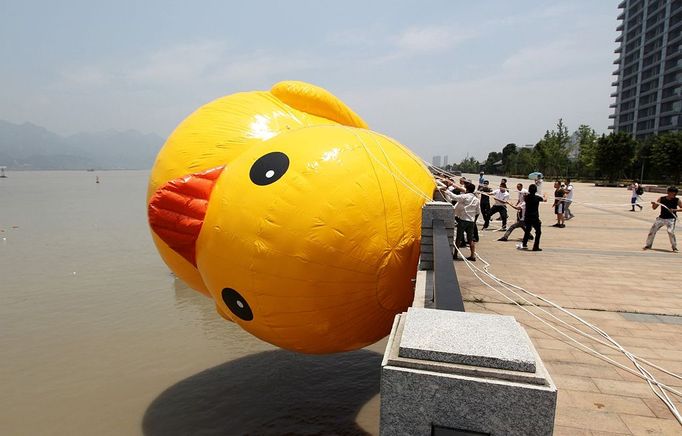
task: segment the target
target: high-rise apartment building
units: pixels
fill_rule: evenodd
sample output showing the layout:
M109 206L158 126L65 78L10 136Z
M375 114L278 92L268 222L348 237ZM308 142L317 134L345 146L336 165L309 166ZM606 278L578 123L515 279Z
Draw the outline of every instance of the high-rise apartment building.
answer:
M611 106L614 110L611 128L616 132L627 132L638 138L642 138L654 134L682 130L682 0L623 0L618 7L621 11L618 17L619 23L617 30L621 32L615 41L620 44L615 52L619 57L613 62L619 66L613 74L618 77L611 85L618 87L612 95L616 100Z
M449 162L449 158L448 155L444 155L443 158L443 167L446 167L447 166Z
M441 156L439 155L434 155L432 159L432 165L436 167L440 167L441 165Z

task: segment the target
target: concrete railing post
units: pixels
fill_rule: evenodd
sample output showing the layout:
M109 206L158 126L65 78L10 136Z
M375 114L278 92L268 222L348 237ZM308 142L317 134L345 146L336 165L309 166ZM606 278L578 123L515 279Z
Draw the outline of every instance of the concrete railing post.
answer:
M513 317L419 308L410 308L407 313L399 314L394 323L382 364L380 428L381 435L455 435L459 434L508 435L552 435L557 393L555 386L526 333Z
M433 270L433 265L434 261L433 254L433 220L439 219L444 222L451 249L454 249L454 229L455 225L454 210L451 204L447 202L433 201L424 205L422 210L421 246L419 270Z

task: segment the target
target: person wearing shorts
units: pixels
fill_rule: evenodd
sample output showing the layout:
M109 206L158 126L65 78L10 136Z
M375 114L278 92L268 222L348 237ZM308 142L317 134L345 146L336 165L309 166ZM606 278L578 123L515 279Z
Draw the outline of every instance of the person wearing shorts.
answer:
M564 220L564 202L565 192L561 186L561 182L555 180L554 186L555 190L554 197L554 202L553 206L557 219L557 223L554 224L553 227L563 228L565 227Z

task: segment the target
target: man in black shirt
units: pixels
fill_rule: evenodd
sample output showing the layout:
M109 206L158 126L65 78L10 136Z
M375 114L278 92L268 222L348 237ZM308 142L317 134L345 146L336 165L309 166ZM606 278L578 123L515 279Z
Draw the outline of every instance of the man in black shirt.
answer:
M488 228L489 224L490 203L489 196L485 194L489 194L493 191L489 186L489 181L484 179L481 186L480 184L477 190L481 192L480 197L480 201L481 215L483 216L484 222L482 229Z
M540 197L537 193L537 185L530 185L528 189L529 193L524 197L525 205L525 232L522 243L521 249L527 249L527 243L530 238L530 234L531 228L535 229L535 237L533 247L533 251L543 251L539 246L541 233L541 222L539 216L539 203L547 201L546 196Z
M651 203L654 210L661 206L660 215L656 219L649 232L644 250L651 249L655 235L661 227L666 226L673 252L678 252L674 230L678 211L682 210L682 200L676 197L678 190L675 186L670 186L667 190L667 195L659 198L658 202L652 201Z

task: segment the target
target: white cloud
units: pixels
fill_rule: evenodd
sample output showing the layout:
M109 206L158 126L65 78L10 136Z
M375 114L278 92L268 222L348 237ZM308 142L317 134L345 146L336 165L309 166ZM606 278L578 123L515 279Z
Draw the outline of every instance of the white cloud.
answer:
M255 53L232 56L229 62L225 62L215 68L210 76L211 80L220 81L234 81L241 82L247 80L260 80L270 78L277 80L281 77L319 65L319 61L315 61L309 56L302 54L273 54L265 51L255 52Z
M225 44L215 41L200 41L202 42L180 44L162 49L152 54L138 66L129 66L128 70L123 73L126 79L136 82L168 82L172 83L185 82L199 79L203 75L211 68L225 59Z
M547 129L553 128L560 117L572 131L582 123L589 124L599 132L605 132L608 123L609 101L608 90L605 86L610 78L593 74L589 76L519 82L506 81L501 75L473 80L428 86L375 89L359 94L349 94L346 98L351 106L366 119L371 128L395 138L429 161L431 156L437 154L448 154L452 161L459 161L467 154L483 160L491 150L500 150L504 144L511 142L519 144L536 143Z
M509 77L530 76L536 77L544 75L550 72L556 72L571 66L574 62L578 62L581 60L576 58L576 48L572 42L563 40L551 41L540 45L523 48L510 56L501 63L502 73Z
M74 86L99 87L121 86L130 87L152 87L157 88L166 86L189 85L199 88L213 84L275 78L309 68L315 64L311 57L303 54L274 54L267 51L243 52L228 49L225 43L214 41L201 41L203 42L181 44L164 48L155 52L144 55L133 61L124 61L119 59L117 64L112 61L98 64L73 66L64 69L61 73L62 82L59 86L65 88Z
M412 53L437 52L447 50L460 43L475 36L474 32L468 31L464 31L458 32L448 27L438 26L433 26L429 27L412 27L399 34L396 40L396 45L399 50L406 53Z
M98 66L92 65L87 65L85 66L72 66L64 68L60 73L62 80L67 84L75 86L90 87L101 87L110 84L113 79L112 72L107 71Z

